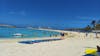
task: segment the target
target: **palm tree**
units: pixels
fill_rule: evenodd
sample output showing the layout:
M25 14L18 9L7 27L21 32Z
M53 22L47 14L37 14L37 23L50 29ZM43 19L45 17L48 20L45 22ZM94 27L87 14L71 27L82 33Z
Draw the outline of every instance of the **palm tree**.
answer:
M91 23L93 26L92 30L94 30L96 30L96 24L97 26L96 22L97 23L94 19ZM95 31L96 37L97 38L98 38L97 33L96 31Z
M93 27L91 28L95 30L96 21L94 19L91 23Z
M86 31L90 31L91 29L90 25L87 25L85 28Z
M100 20L98 20L96 26L95 25L96 30L100 30Z

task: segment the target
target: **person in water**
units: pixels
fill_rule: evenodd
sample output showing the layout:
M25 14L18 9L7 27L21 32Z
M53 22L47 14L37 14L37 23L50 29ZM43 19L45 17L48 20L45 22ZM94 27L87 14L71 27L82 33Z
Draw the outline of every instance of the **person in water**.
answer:
M61 37L61 39L64 39L65 34L64 33L60 33Z

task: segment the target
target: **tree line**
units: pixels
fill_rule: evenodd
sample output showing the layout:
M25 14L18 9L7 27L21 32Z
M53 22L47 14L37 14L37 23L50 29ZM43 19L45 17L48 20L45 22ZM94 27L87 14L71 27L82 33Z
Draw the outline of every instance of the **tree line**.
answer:
M97 20L92 20L89 26L88 24L84 29L87 31L96 30L100 30L100 20L96 21Z

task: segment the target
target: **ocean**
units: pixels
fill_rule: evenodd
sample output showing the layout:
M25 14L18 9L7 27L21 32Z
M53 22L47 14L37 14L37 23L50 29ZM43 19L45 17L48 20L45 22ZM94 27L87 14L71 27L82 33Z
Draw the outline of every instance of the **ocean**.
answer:
M22 28L0 28L0 38L41 38L46 37L57 36L61 34L58 32L53 31L39 30L32 29Z

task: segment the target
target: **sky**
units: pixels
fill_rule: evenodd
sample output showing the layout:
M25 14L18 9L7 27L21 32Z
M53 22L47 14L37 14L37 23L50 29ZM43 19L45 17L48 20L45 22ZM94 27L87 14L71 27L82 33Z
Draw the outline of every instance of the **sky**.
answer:
M47 27L64 28L62 29L69 28L81 28L85 27L90 24L92 20L100 20L100 0L0 0L0 24L11 24L19 26L34 26Z

